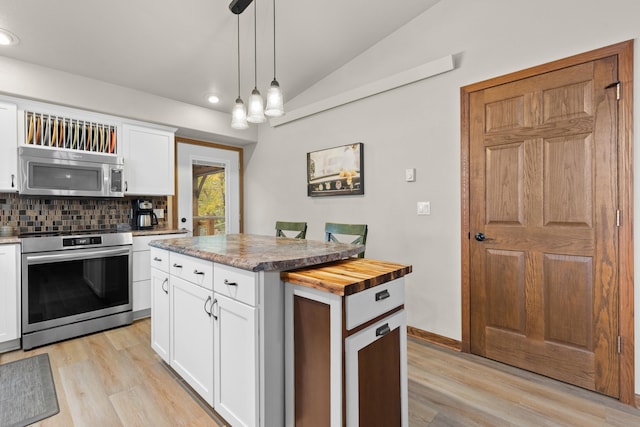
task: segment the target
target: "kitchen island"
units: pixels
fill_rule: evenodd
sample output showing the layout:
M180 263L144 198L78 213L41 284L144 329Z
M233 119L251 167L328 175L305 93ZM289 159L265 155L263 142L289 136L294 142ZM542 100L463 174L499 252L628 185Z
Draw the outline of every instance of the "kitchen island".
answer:
M151 241L152 347L189 385L231 425L262 426L285 426L284 288L280 276L280 272L340 260L364 251L364 246L348 244L252 235L236 234Z

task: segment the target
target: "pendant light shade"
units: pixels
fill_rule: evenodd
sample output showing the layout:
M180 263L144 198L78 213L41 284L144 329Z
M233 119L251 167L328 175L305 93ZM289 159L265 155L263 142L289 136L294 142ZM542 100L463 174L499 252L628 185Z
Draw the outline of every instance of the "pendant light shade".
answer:
M238 65L237 69L238 73L238 96L235 102L232 112L232 116L231 127L240 130L248 128L247 115L246 109L244 104L240 96L240 30L239 15L238 13L237 28L237 35L238 39L237 43L238 49Z
M262 97L257 88L257 5L257 0L254 0L254 88L250 96L248 103L248 110L247 121L251 123L262 123L266 121L266 118L264 114L264 102Z
M271 83L269 90L267 92L267 99L266 104L265 115L271 117L279 117L284 115L283 95L278 82L274 79Z
M279 117L284 115L284 105L283 95L276 77L276 7L275 0L273 0L273 56L274 77L267 92L267 98L266 102L265 115L269 117Z
M266 121L266 118L264 112L264 104L263 99L256 86L251 93L248 103L247 121L251 123L262 123Z
M247 114L244 103L240 97L238 97L235 102L232 112L232 116L231 127L235 129L246 129L250 126L247 121Z

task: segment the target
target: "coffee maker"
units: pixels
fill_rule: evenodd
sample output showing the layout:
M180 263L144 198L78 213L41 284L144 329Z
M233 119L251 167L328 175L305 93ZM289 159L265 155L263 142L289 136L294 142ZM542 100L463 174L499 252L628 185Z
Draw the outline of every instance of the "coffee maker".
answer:
M159 223L157 217L153 211L153 204L150 200L134 199L132 202L132 228L140 230L143 229L150 229Z

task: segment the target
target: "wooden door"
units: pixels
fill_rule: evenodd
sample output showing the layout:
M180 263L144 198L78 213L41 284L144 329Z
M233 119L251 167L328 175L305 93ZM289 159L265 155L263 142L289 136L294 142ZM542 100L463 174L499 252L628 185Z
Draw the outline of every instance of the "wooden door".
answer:
M619 396L618 324L617 129L616 86L611 84L617 81L617 56L611 56L474 92L469 96L470 250L470 342L471 352L612 396Z

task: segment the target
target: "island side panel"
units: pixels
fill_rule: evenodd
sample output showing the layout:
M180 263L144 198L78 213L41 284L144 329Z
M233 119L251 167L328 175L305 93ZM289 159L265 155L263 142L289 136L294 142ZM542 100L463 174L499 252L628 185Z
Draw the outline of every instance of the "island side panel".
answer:
M265 427L272 426L283 426L285 422L285 399L284 382L285 376L284 357L284 285L280 279L280 271L262 271L259 275L259 327L260 365L260 425Z

